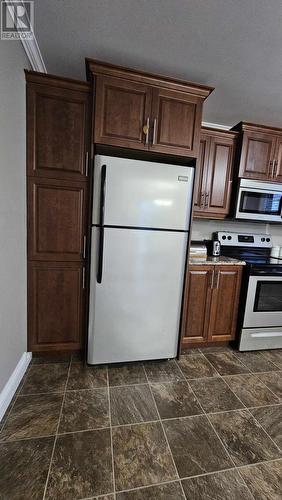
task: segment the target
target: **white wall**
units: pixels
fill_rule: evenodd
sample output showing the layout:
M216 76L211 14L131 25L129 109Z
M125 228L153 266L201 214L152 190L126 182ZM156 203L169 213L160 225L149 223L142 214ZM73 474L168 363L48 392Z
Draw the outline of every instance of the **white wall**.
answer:
M27 350L26 341L26 207L25 156L25 89L24 68L29 68L28 61L20 41L0 41L0 204L0 393L14 370L23 353Z
M272 224L248 223L243 222L227 221L205 220L204 219L198 220L197 219L193 221L192 228L192 240L211 239L212 233L220 230L240 232L270 233L273 238L273 245L282 245L282 225L280 226Z

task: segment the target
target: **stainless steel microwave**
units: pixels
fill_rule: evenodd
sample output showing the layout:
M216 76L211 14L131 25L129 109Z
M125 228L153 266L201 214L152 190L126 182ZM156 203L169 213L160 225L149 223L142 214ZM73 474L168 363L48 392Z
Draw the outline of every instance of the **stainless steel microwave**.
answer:
M282 223L282 184L265 182L244 179L240 179L236 208L236 219L243 219L270 222L278 222Z

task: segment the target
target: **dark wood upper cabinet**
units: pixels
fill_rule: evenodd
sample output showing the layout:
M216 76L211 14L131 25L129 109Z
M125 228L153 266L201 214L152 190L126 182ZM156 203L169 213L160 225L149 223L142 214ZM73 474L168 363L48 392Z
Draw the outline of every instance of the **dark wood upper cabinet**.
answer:
M236 144L237 134L233 132L217 130L215 129L202 128L200 143L200 151L196 168L194 211L194 216L204 218L215 218L219 219L227 217L229 213L233 173L235 148Z
M194 157L198 155L199 138L202 114L202 99L192 95L181 92L159 88L153 88L153 94L152 111L151 115L152 139L150 145L150 149L154 151Z
M207 341L209 317L210 305L212 291L210 287L213 270L213 266L193 266L189 266L187 277L187 283L184 304L184 326L182 338L182 348L192 343L202 343Z
M239 177L264 181L278 182L282 182L281 165L281 155L282 133L282 129L244 122L241 122L232 129L240 132L240 140L238 141L236 173Z
M85 257L86 219L85 209L86 205L86 188L85 184L71 181L30 177L28 185L28 196L30 231L30 235L28 239L28 258L32 260L67 261L82 261Z
M196 169L195 170L194 198L194 215L197 211L197 214L201 212L204 208L205 197L206 187L206 183L208 167L210 140L210 136L203 133L201 133L200 140L199 152Z
M106 144L141 149L148 147L149 141L149 122L151 110L151 103L152 91L150 87L141 83L133 83L117 78L102 76L97 76L96 84L95 115L95 132L94 139L96 143ZM146 134L146 128L148 125L148 131Z
M89 84L42 75L26 71L27 87L27 108L28 168L28 175L35 175L71 179L83 179L88 174L89 150L89 125L91 118L91 92Z
M203 102L214 88L206 86L138 71L88 59L87 64L88 77L93 80L95 110L94 123L94 139L95 143L145 150L151 150L156 152L194 157L198 156L200 128Z
M34 351L73 350L81 349L83 337L84 275L83 265L79 263L37 262L30 262L28 266L28 346L29 350Z
M256 179L267 180L271 174L272 166L272 159L274 155L275 141L275 137L265 134L246 132L243 138L242 151L241 156L242 160L240 166L240 171L239 173L240 177Z
M282 184L282 134L280 138L279 136L276 140L275 160L273 172L273 177L274 181L281 182Z
M236 326L240 293L242 270L242 266L232 265L208 265L189 265L189 267L186 278L183 310L182 333L182 340L181 345L184 350L187 346L207 345L219 342L226 342L234 339L236 334Z

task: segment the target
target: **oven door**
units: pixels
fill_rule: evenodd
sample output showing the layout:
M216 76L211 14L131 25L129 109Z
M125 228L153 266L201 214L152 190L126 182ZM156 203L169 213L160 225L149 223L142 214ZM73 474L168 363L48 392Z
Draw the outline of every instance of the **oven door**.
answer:
M269 189L257 189L249 187L241 187L239 189L236 212L236 218L239 219L260 220L268 222L282 222L282 190L278 191Z
M250 276L249 281L246 304L245 311L243 328L271 327L282 326L282 276L268 276L263 274L260 276Z

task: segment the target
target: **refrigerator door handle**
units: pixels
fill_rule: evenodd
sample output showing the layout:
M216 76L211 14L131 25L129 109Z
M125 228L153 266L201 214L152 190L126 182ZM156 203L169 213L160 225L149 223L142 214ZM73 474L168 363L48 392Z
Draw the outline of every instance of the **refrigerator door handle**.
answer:
M100 228L98 257L97 276L97 282L100 284L102 281L103 267L103 261L104 239L104 223L105 205L106 183L106 168L107 170L106 164L103 164L101 170L101 181L100 204Z
M106 168L107 168L105 164L103 164L101 170L101 181L100 200L100 219L99 223L101 227L102 226L104 225L105 203L105 199L106 183Z
M99 245L98 256L97 275L97 283L101 284L102 283L103 267L103 262L104 242L104 228L102 225L99 229L100 232L99 237Z

